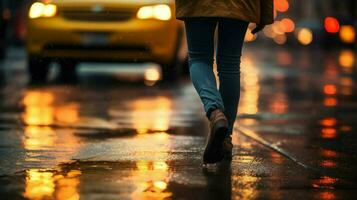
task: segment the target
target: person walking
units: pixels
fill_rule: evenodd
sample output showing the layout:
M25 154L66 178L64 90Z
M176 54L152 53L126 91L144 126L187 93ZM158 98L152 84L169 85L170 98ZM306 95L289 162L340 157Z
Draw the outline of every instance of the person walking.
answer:
M240 59L245 35L249 22L257 24L255 28L252 32L254 34L262 30L267 24L271 24L274 20L273 7L273 0L175 0L176 18L184 21L188 46L189 66L190 76L194 86L204 106L207 118L210 120L210 130L203 156L203 163L216 163L221 161L226 157L231 159L233 146L231 136L234 124L236 118L240 94ZM216 61L219 80L219 90L217 87L215 76L213 71L214 53L214 38L216 27L218 32L218 40L216 50Z

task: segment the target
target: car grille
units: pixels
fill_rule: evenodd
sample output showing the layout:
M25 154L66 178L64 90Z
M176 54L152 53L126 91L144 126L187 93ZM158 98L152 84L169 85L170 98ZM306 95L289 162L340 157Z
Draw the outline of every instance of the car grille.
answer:
M130 19L134 17L135 16L135 12L130 10L108 10L104 9L101 11L92 11L91 8L85 9L71 9L67 8L60 11L60 15L69 20L82 21L97 21L104 22L121 21L125 21Z

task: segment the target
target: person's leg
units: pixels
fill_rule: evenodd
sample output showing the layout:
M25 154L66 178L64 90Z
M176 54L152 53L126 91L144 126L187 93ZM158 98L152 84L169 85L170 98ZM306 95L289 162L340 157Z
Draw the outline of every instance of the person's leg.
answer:
M234 123L236 118L240 95L240 61L242 48L246 31L247 30L248 22L238 20L221 18L218 23L218 43L216 59L217 63L217 67L219 79L220 84L219 89L222 99L224 103L225 110L224 112L228 120L229 126L229 134L233 133L232 132Z
M216 80L213 71L214 49L214 34L217 23L217 18L189 18L185 20L185 25L188 45L189 57L189 63L190 75L194 86L200 97L207 115L209 117L211 112L216 109L224 110L223 102L220 94L217 88Z

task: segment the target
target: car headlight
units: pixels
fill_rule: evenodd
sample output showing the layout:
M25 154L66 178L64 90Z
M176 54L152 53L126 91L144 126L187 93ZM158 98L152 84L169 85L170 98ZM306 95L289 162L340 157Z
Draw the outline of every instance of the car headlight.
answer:
M31 5L29 13L29 18L33 19L43 17L52 17L56 15L57 11L57 6L53 4L45 4L40 2L36 2Z
M142 19L156 19L165 21L171 19L171 10L169 6L165 4L159 4L161 5L149 6L145 6L140 8L137 14L137 18Z

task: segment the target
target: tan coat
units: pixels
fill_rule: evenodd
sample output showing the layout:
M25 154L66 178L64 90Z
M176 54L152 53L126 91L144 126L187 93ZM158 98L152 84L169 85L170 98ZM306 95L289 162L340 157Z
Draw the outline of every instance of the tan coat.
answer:
M273 0L175 0L176 6L176 17L179 19L190 17L222 17L239 19L245 21L256 23L265 24L269 24L273 23L274 19L273 8Z

